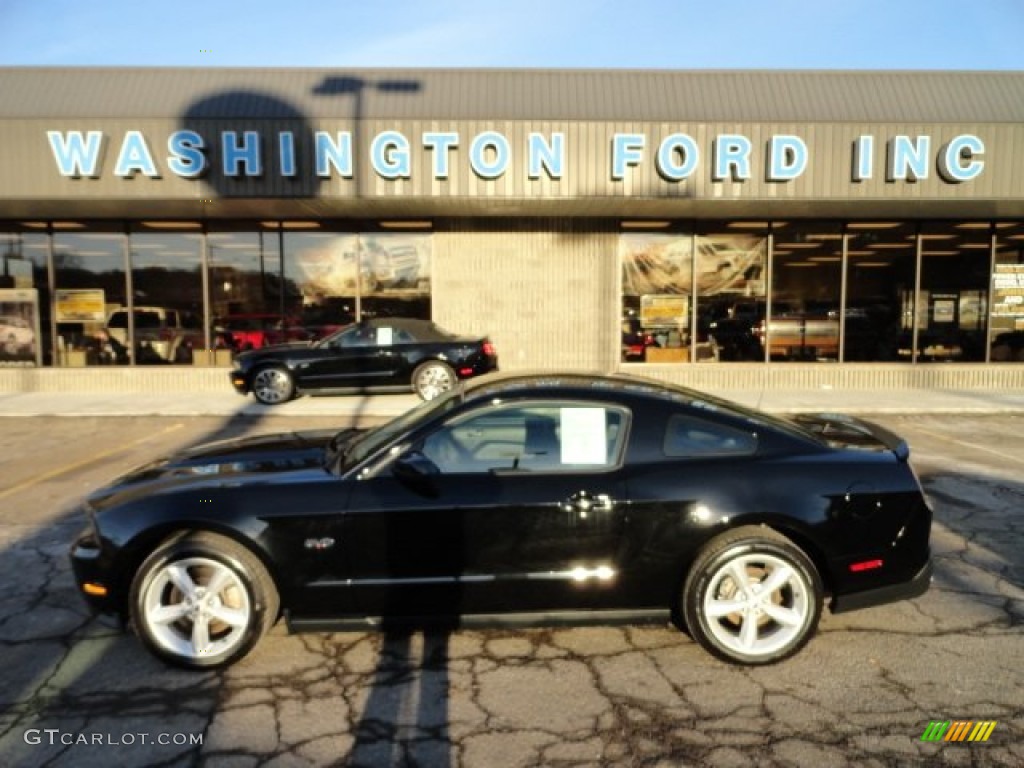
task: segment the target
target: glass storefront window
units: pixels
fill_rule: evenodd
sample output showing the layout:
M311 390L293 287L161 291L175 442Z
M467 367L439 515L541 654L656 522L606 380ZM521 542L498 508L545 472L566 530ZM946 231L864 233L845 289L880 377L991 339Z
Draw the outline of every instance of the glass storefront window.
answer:
M411 317L430 319L432 239L429 234L419 233L377 232L360 234L359 241L361 257L369 279L363 287L361 310L365 315L380 316Z
M130 237L133 308L131 317L126 304L114 308L108 318L108 326L112 335L124 335L125 339L131 339L130 355L136 364L192 364L194 350L204 349L205 337L202 321L204 308L202 282L202 235L190 232L133 232Z
M631 233L620 236L619 243L622 279L621 360L634 362L681 362L689 359L692 280L692 235L683 233Z
M13 231L0 231L0 256L2 263L0 274L0 366L17 366L50 364L52 356L49 295L47 269L49 243L47 235L30 229L20 229Z
M212 317L211 342L214 348L229 348L238 351L260 347L279 342L306 339L310 336L302 329L298 314L301 308L301 297L295 284L283 280L279 233L271 231L241 231L237 232L213 232L208 235L208 255L210 311Z
M964 222L960 223L924 223L920 229L921 265L920 292L918 296L918 321L916 358L918 362L976 362L985 360L985 334L988 312L988 296L991 243L991 225L987 222Z
M910 222L890 221L850 222L846 226L847 272L847 293L845 319L844 360L870 362L911 361L911 350L916 262L916 225Z
M771 359L783 361L838 361L840 351L842 264L842 234L839 224L796 222L773 224L771 305L767 336ZM758 326L758 333L764 343L764 322Z
M989 354L991 362L1024 362L1024 223L1003 222L996 225L996 250L992 282Z
M59 365L71 367L106 364L127 364L129 360L125 334L122 340L107 332L108 319L116 309L125 305L127 300L127 284L125 268L125 234L117 231L98 232L92 227L89 232L59 231L54 233L53 240L55 282L54 317L57 335L55 346Z
M737 221L709 225L698 230L696 237L696 250L698 334L698 360L733 361L763 361L765 357L762 336L767 307L766 292L768 240L768 222Z
M302 323L317 338L343 325L363 317L392 316L430 319L431 234L421 233L400 233L285 232L284 243L286 284L293 285L300 300Z

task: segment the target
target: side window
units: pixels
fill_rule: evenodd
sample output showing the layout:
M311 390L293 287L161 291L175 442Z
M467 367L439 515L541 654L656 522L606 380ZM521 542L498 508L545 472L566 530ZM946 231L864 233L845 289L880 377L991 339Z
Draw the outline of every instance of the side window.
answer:
M616 466L626 434L627 413L620 408L580 403L546 403L492 408L444 426L423 441L422 452L446 474L500 471L547 472L575 470L592 471Z
M376 336L375 329L358 326L356 326L341 334L337 340L337 345L344 348L350 348L370 346L376 344Z
M755 434L705 419L683 414L674 414L668 419L663 444L663 451L666 456L690 458L747 455L754 453L757 448L757 439Z

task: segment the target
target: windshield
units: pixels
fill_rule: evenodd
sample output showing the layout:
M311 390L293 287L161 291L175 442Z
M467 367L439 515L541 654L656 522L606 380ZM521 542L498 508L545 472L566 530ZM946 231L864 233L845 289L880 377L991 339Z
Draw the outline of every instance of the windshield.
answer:
M425 423L440 414L446 413L461 402L463 394L460 386L432 400L425 401L403 414L375 429L370 430L362 434L342 451L338 468L342 472L357 464L391 442L400 435L412 430L420 423Z

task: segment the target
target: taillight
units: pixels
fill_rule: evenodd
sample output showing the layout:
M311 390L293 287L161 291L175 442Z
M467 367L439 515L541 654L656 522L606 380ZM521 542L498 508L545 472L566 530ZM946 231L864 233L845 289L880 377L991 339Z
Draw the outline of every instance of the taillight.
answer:
M489 341L484 341L482 347L482 351L484 355L489 356L495 356L496 352L494 345Z

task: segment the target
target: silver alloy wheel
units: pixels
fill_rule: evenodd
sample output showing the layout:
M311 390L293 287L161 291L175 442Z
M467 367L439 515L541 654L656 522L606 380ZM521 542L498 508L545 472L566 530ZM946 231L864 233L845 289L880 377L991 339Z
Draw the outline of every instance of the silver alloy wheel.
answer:
M169 562L155 573L143 596L142 609L146 627L156 644L174 655L187 659L213 658L231 653L245 639L253 614L249 593L239 576L225 564L206 557L193 557Z
M814 616L812 590L799 569L783 558L767 553L746 553L725 561L710 577L701 604L708 630L720 645L736 653L755 658L772 656L798 640Z
M252 387L254 395L259 402L267 404L276 404L287 401L293 395L293 385L290 375L285 371L279 368L266 368L257 372L254 378Z
M431 400L448 391L454 386L455 382L454 374L448 365L438 362L426 363L415 371L413 385L419 396L424 400Z

